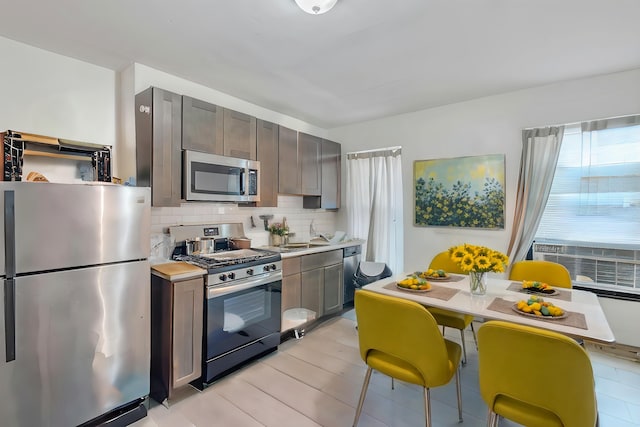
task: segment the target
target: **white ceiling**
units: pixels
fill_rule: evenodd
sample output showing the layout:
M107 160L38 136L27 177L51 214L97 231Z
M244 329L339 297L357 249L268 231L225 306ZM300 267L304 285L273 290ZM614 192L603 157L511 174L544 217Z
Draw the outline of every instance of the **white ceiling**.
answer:
M327 128L565 80L640 68L640 0L341 0L326 14L314 16L303 13L292 0L0 0L0 36L120 71L134 61L204 85L255 104ZM2 66L12 66L10 58L2 57Z

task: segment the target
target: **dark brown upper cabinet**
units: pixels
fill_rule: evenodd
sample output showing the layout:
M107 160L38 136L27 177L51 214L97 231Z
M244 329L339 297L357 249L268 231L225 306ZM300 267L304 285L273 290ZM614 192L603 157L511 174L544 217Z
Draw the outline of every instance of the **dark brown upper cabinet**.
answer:
M279 145L278 149L279 153L279 193L309 196L320 196L322 183L321 168L321 150L322 138L296 131L280 126Z
M298 175L298 156L297 141L298 135L297 131L281 126L279 127L278 162L278 192L285 194L300 194L300 183Z
M223 138L224 127L223 120L223 108L219 106L186 96L182 96L182 148L186 150L192 150L214 154L224 155Z
M224 120L223 153L225 156L255 160L257 159L256 132L256 118L252 116L225 108L224 111Z
M318 137L299 132L298 137L298 166L300 181L300 194L305 195L321 195L322 180L321 173L321 149L322 139Z
M181 162L182 104L180 95L156 88L151 87L135 96L136 111L135 116L136 138L136 164L137 186L151 186L151 206L179 206L181 201L181 183L182 171Z
M339 209L341 201L341 144L332 141L323 139L321 149L321 196L305 196L303 202L303 208Z
M257 207L277 207L278 183L278 148L279 126L273 123L257 119L257 126L256 140L257 144L257 160L260 161L260 201L255 203Z

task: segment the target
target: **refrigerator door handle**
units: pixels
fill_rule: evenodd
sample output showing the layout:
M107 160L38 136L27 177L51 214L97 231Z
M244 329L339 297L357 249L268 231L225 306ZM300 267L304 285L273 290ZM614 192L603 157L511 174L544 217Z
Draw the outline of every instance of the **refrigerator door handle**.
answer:
M15 284L14 279L7 279L4 284L4 305L5 303L4 311L5 317L4 321L5 325L6 362L10 362L15 360L15 291Z
M15 282L14 280L16 268L15 257L15 192L11 190L4 192L4 214L5 258L6 280L4 284L4 311L6 362L15 361Z

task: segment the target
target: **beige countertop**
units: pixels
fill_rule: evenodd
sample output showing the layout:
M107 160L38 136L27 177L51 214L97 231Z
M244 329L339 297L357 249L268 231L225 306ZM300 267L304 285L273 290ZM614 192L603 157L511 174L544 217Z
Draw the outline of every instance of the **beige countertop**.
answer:
M332 244L316 246L289 248L269 246L263 246L259 248L269 250L280 252L282 259L324 252L341 249L347 247L363 245L367 241L360 239L354 239L348 241Z
M179 261L180 262L169 262L161 264L156 264L151 266L152 274L163 278L172 281L189 279L200 276L206 275L207 271L201 268L188 263Z
M185 262L168 260L169 259L156 258L151 264L151 272L155 275L171 281L188 279L199 276L206 275L207 271L201 268ZM280 253L283 259L342 249L346 247L357 246L364 244L367 241L359 239L354 239L336 244L295 248L288 248L269 246L262 246L257 248L275 251Z

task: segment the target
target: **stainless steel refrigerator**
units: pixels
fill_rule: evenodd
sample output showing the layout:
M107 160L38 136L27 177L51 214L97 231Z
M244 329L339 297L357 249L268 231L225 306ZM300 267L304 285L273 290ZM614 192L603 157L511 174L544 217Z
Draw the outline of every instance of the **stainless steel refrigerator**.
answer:
M104 184L98 185L21 182L0 182L0 210L2 214L0 244L0 274L3 279L0 303L0 424L8 426L69 426L110 422L114 425L125 425L146 415L146 399L149 393L150 345L150 273L148 259L150 248L150 189Z

